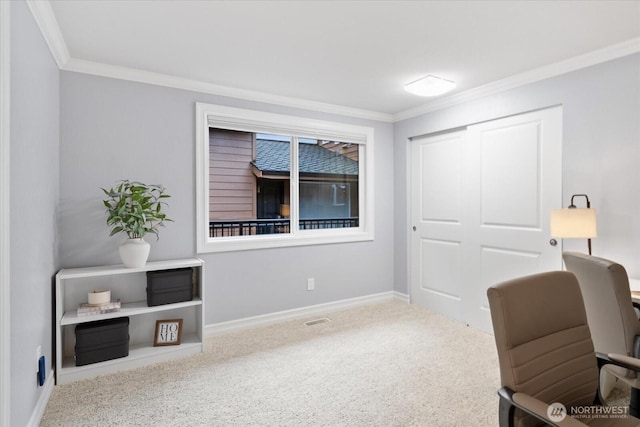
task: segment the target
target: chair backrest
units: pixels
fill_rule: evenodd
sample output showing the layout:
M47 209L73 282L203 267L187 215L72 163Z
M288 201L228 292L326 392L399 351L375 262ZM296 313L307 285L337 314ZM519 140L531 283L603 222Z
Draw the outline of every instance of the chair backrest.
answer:
M559 402L568 407L593 404L598 386L598 368L578 281L571 272L555 271L515 279L490 287L487 291L499 361L502 386L533 396L548 404ZM527 416L516 410L516 425L528 425Z
M621 265L609 260L577 252L564 252L563 257L567 270L573 273L577 277L583 297L592 337L596 351L606 353L615 353L633 356L633 343L636 335L640 335L640 323L633 307L628 278L625 268Z

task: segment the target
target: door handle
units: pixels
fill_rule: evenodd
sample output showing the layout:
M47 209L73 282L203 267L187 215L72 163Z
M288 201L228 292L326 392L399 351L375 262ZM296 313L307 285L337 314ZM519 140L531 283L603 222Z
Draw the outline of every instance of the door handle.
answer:
M556 246L558 242L557 241L557 240L552 238L551 240L550 238L549 244L554 247Z
M415 227L414 225L412 228L413 231L416 231L417 229L416 225Z

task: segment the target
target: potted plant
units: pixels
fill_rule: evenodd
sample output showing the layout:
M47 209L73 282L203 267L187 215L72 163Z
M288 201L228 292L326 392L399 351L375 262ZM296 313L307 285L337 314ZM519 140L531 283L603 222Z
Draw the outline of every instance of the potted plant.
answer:
M155 234L157 239L159 227L164 226L164 221L172 221L161 211L165 205L164 199L171 197L165 191L164 187L160 185L148 185L143 183L123 180L110 189L101 188L107 197L103 202L108 215L107 224L111 229L110 236L125 232L128 238L120 247L119 251L123 264L127 267L140 267L145 265L150 251L150 244L143 239L146 234Z

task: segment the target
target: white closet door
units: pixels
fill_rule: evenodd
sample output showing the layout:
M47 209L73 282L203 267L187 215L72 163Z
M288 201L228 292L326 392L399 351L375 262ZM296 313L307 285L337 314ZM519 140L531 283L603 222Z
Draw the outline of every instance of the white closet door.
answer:
M487 286L508 279L538 272L561 269L561 246L550 246L549 211L561 206L562 109L557 107L469 126L466 131L415 140L412 144L412 226L417 227L412 236L412 301L483 330L492 331L486 295Z
M412 226L411 258L412 272L411 301L425 307L462 321L466 321L468 290L464 289L465 283L464 265L468 227L468 209L466 205L468 197L464 183L465 166L463 161L466 148L465 131L418 139L412 142L411 152L412 174L411 184L412 204L411 208Z

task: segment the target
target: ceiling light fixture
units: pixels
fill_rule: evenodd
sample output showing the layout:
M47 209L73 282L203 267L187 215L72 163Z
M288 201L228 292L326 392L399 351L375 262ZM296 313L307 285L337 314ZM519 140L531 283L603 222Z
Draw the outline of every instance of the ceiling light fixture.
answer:
M455 88L457 83L432 75L427 75L427 76L405 85L405 90L413 94L420 96L437 96L445 93Z

